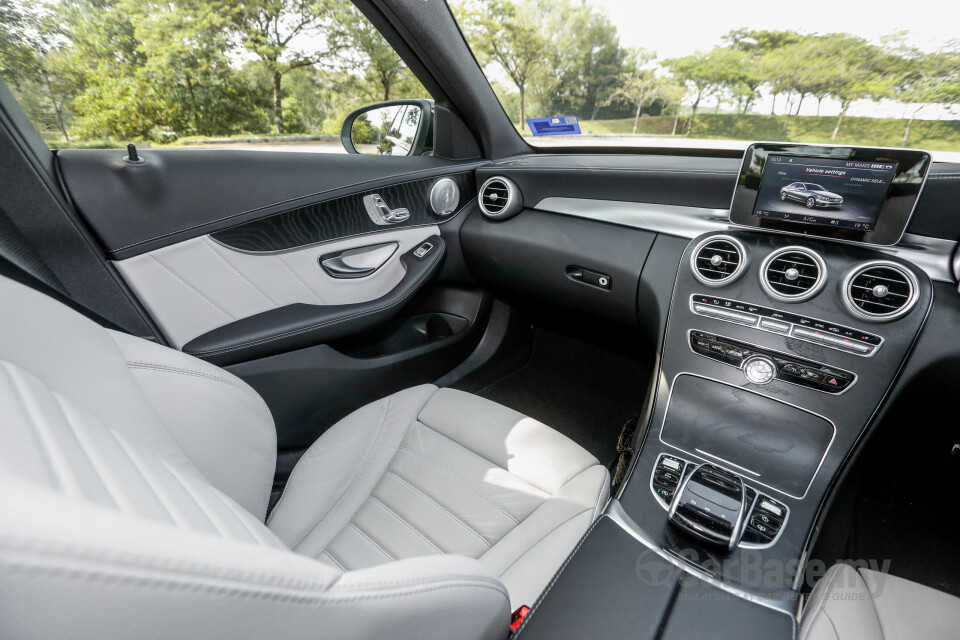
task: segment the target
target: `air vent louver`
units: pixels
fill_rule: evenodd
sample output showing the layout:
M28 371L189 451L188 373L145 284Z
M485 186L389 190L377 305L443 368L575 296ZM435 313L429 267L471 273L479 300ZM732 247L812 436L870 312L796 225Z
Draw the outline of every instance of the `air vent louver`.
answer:
M775 252L768 256L761 269L760 277L763 288L773 298L784 301L800 301L809 299L821 290L826 280L826 268L821 258L808 250L795 247L789 247Z
M487 217L495 219L505 219L519 212L522 207L521 199L518 187L509 179L501 177L494 177L487 180L481 187L478 198L481 210Z
M700 282L710 286L723 286L731 283L742 274L746 266L746 252L742 244L734 238L727 236L713 236L700 243L693 252L691 258L691 265L694 275Z
M917 289L917 282L913 274L895 263L875 262L857 268L846 280L843 292L845 305L853 314L862 318L877 321L891 320L905 315L916 301Z

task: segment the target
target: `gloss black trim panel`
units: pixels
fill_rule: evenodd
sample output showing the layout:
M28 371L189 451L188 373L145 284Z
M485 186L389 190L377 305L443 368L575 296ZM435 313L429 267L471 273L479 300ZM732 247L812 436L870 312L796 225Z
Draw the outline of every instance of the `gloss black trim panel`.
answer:
M274 253L287 251L331 240L367 234L385 230L440 224L457 215L476 195L476 184L472 172L462 172L454 174L433 177L372 189L279 213L211 234L213 239L229 248L250 253ZM444 216L435 214L429 206L429 194L435 183L441 178L451 178L460 189L460 201L452 214ZM411 216L402 222L385 226L376 224L367 213L364 203L364 196L378 193L392 209L407 208Z

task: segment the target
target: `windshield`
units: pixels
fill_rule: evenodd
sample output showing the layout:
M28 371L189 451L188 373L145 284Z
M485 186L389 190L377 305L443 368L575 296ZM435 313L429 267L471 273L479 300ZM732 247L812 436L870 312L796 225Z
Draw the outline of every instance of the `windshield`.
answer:
M955 5L936 1L907 11L899 1L875 0L868 5L811 0L800 13L793 4L753 0L732 4L705 0L689 0L683 3L645 3L634 0L450 0L451 8L505 111L532 145L632 145L682 147L743 148L752 140L919 147L937 151L960 152L960 51L954 22L943 17L956 14Z

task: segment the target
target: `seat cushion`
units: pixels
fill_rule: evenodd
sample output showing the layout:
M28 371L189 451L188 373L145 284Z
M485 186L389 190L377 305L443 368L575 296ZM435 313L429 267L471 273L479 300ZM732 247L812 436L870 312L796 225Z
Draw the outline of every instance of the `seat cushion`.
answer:
M351 571L406 558L440 554L457 554L477 559L501 578L510 593L512 607L532 604L605 504L609 494L609 472L579 445L543 424L503 406L463 392L426 385L406 390L362 408L333 426L302 456L267 524L295 552L313 557L342 571Z
M817 584L803 612L800 640L914 640L919 637L928 640L944 640L956 638L960 622L960 599L941 592L895 576L866 569L856 569L848 565L834 565Z

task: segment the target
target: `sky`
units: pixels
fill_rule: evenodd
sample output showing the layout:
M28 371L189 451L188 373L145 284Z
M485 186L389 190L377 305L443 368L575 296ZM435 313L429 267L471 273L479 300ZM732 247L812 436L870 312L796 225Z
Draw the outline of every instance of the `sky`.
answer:
M931 52L954 39L960 39L960 0L932 0L910 2L889 0L794 0L661 0L652 2L644 0L587 0L595 6L603 7L619 29L622 47L639 47L656 52L661 59L686 55L698 51L705 51L721 43L722 36L732 30L742 28L777 30L789 29L804 33L846 32L878 43L881 37L901 31L909 31L907 43ZM850 116L902 117L904 106L891 101L876 103L861 101L851 107ZM825 100L821 106L823 116L839 113L840 105L831 100ZM757 113L769 113L772 105L769 96L764 96L752 110ZM807 101L802 106L801 115L816 115L816 101ZM917 117L935 119L941 116L938 108L931 108ZM783 105L776 107L781 114Z
M689 0L649 2L642 0L590 0L593 5L606 8L608 14L619 27L622 45L631 47L638 46L655 51L662 58L681 56L719 44L723 35L731 30L743 27L758 29L790 29L805 33L845 32L879 42L880 37L904 30L911 31L911 39L920 48L933 49L951 39L960 38L960 2L936 0L909 3L902 0L807 0L803 2L776 0Z

